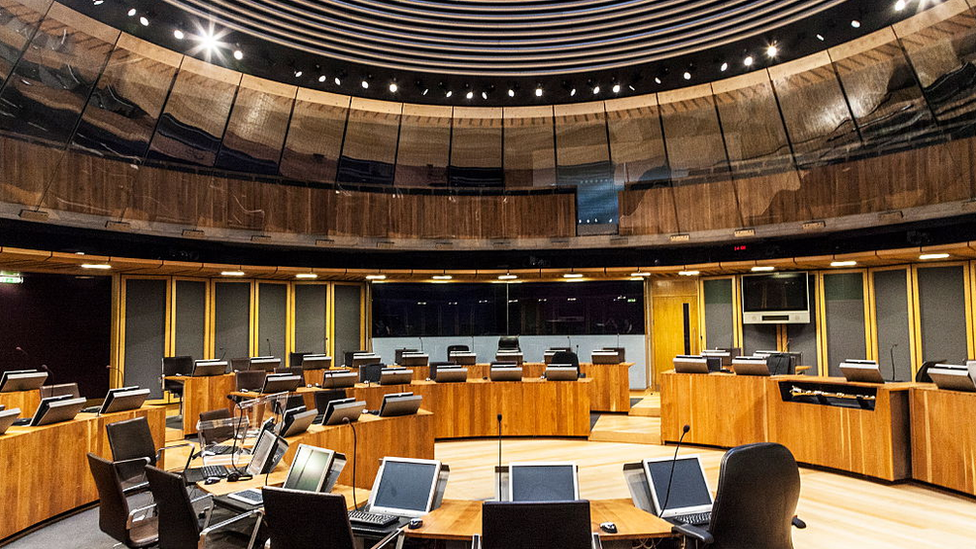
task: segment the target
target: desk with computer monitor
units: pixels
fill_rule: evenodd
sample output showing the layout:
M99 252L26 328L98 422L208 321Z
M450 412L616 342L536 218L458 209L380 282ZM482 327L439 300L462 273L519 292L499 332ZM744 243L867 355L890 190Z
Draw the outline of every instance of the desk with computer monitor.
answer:
M40 394L39 389L45 382L48 377L48 372L33 370L13 370L0 373L0 404L8 409L19 408L26 414L32 414L40 402Z

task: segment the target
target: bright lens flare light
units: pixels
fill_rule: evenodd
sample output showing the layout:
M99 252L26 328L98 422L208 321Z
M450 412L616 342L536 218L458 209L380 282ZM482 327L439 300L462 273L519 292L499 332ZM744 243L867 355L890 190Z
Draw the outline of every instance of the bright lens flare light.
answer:
M206 29L197 22L195 32L189 36L197 43L188 52L192 54L203 52L207 61L211 61L214 57L218 60L223 60L225 50L229 49L229 45L221 40L230 32L226 29L217 31L211 23Z

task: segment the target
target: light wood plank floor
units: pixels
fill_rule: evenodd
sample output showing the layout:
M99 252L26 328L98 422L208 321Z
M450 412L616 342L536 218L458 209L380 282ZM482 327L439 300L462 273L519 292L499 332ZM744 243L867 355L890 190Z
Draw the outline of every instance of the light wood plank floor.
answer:
M797 514L809 524L806 530L793 530L796 549L823 548L976 548L976 500L946 493L913 484L887 485L837 474L801 468L801 495ZM657 445L595 442L566 439L506 439L503 443L503 462L520 461L574 461L580 465L581 496L590 499L630 497L621 473L622 463L650 457L673 455L674 448ZM438 442L435 447L436 457L453 468L445 497L463 499L488 499L494 497L492 470L498 459L497 441L489 440ZM680 455L697 454L702 456L712 489L716 487L722 451L698 448L682 448Z

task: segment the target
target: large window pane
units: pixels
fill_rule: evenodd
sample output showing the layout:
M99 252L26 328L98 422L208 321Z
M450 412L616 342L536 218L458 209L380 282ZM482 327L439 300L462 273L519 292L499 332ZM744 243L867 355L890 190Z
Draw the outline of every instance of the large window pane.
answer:
M359 183L383 185L392 185L393 181L400 117L401 103L352 98L338 171L337 181L343 183Z
M216 167L230 170L271 175L278 174L278 165L288 123L296 93L296 87L244 75L224 137Z
M454 109L449 176L450 184L454 186L485 187L499 187L503 185L502 156L502 108L465 108L459 107Z
M447 172L450 150L452 107L404 104L400 132L395 181L396 185L409 186L446 186L448 182Z
M619 185L638 182L657 186L669 185L670 177L661 126L660 113L653 96L641 96L633 98L612 100L606 103L611 156L615 169L614 180Z
M551 186L556 183L555 168L555 153L553 127L553 109L550 105L543 107L517 107L504 109L504 155L505 183L507 187L536 187Z
M282 157L280 169L281 174L288 177L319 182L333 183L336 179L336 174L348 113L349 97L299 88Z

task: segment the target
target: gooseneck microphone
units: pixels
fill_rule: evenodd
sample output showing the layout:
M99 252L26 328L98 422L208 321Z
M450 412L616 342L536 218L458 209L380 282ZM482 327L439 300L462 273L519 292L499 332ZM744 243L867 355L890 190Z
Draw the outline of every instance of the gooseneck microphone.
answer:
M226 356L226 349L225 347L221 347L217 350L220 350L222 354L221 355L219 361L223 361L225 356Z
M354 509L358 509L358 503L356 495L356 483L357 449L358 443L356 429L349 417L344 417L342 421L350 426L353 434L353 444L352 467L352 495L354 502Z
M662 506L659 512L659 517L662 516L667 508L670 494L674 471L679 449L684 437L690 430L690 425L685 424L682 429L682 433L677 443L671 466L665 498Z
M500 502L502 499L502 491L501 489L502 485L501 478L502 456L502 415L500 412L497 416L498 442L498 470L496 474L498 478L498 496Z
M269 356L273 356L272 345L270 341L270 338L266 338L266 340L268 347L268 352Z
M890 348L889 351L891 363L891 381L895 382L896 378L896 374L895 361L893 350L899 345L897 343L893 343Z

